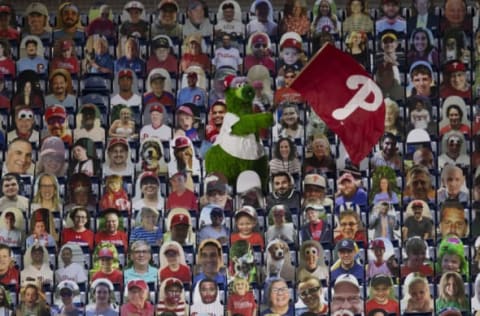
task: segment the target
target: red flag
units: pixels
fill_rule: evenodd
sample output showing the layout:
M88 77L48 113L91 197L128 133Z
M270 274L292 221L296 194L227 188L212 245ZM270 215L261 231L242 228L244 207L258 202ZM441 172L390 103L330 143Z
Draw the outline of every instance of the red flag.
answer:
M324 121L330 129L336 133L344 144L352 162L358 165L369 153L384 132L385 108L382 92L378 86L371 78L367 71L349 55L337 49L332 44L327 44L314 56L295 79L290 87L302 94L312 108Z

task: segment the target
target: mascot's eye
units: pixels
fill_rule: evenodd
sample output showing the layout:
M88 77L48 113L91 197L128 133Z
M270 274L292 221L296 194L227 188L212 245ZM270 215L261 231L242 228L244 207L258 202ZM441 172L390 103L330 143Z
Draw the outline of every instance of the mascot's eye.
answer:
M245 84L245 82L240 82L235 85L236 88L240 88L244 86Z

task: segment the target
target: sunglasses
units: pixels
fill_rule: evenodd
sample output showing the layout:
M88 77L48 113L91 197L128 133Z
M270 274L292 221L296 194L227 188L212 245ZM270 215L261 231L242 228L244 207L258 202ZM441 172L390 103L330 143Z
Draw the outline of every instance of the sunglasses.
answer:
M263 48L265 48L268 46L265 44L258 43L252 46L257 49Z
M52 117L48 119L47 122L48 125L57 124L64 124L65 120L65 118L59 117Z
M302 298L306 298L308 296L312 296L317 293L320 289L320 287L315 287L313 288L307 289L299 293L299 296Z

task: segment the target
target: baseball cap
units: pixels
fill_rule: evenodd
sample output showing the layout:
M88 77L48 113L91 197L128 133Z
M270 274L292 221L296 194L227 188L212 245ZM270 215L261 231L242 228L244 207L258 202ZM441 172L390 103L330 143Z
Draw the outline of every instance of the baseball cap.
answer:
M152 104L149 111L150 113L156 111L162 113L164 112L164 106L159 103L154 103L156 104Z
M154 46L156 48L161 48L159 47L166 48L170 48L170 44L168 39L162 35L155 37L152 41L152 46Z
M62 41L60 46L62 51L72 48L72 43L70 41L66 40Z
M118 78L126 77L133 78L133 72L129 69L124 69L120 70L118 74Z
M318 174L309 174L305 176L304 181L304 185L312 185L321 187L325 188L326 186L326 181L324 177Z
M140 183L141 183L146 179L150 178L155 179L158 183L158 177L156 173L149 171L145 171L147 172L143 172L140 178Z
M176 112L178 113L182 112L188 115L193 116L194 116L192 109L189 106L183 105L179 107Z
M452 73L462 71L466 71L466 67L465 66L461 61L457 60L454 60L447 63L444 68L445 72L449 74Z
M379 239L378 239L371 241L371 246L372 250L374 248L381 248L385 249L385 245L383 240Z
M207 189L206 187L207 194L213 191L226 192L226 184L221 181L215 180L213 180L207 183Z
M302 43L297 40L293 38L288 38L281 44L280 49L287 48L294 48L298 50L301 50L302 48Z
M66 118L66 112L64 108L62 106L58 105L53 105L49 107L48 107L45 112L45 119L47 120L52 117L60 117L64 119Z
M65 146L61 138L54 136L49 136L43 140L40 152L40 157L42 157L49 154L53 154L57 155L61 157L64 157L65 153Z
M10 13L11 11L11 10L10 6L6 5L0 5L0 13Z
M113 251L111 249L107 248L103 248L99 250L98 254L98 258L114 258Z
M316 203L308 203L304 208L305 212L306 211L310 209L314 209L314 210L323 212L325 211L325 207L324 209L323 205Z
M133 280L129 281L127 286L128 290L129 290L135 287L139 288L143 291L148 289L148 285L147 284L144 280L140 279L135 279L137 280Z
M128 10L133 9L143 10L143 6L140 2L136 1L130 1L130 2L126 4L124 9L128 11Z
M166 78L162 73L158 72L157 72L153 74L152 74L150 78L150 82L160 79L164 80Z
M396 34L390 31L386 32L386 33L382 35L381 40L383 42L389 39L393 41L396 41L398 39Z
M215 208L212 208L210 212L210 216L216 215L218 216L222 216L223 218L224 214L224 213L222 209L218 207L213 207Z
M182 288L183 288L183 284L182 283L179 279L175 278L169 278L166 282L165 287L168 287L174 285L178 286Z
M127 138L118 137L114 137L116 138L111 138L108 144L107 148L109 149L118 144L124 145L124 146L128 148Z
M37 2L31 2L27 7L25 13L25 15L29 15L33 13L38 13L45 16L48 16L48 12L47 8L43 3Z
M256 210L251 206L244 206L238 210L237 211L235 214L235 217L237 217L242 214L246 214L251 217L254 218L258 217L257 216Z
M64 280L58 284L57 289L59 293L68 291L72 293L78 293L79 289L77 284L72 281L68 280Z
M339 178L337 182L337 183L341 183L340 184L344 181L348 181L353 182L355 181L355 179L352 174L347 172L348 173L345 173L341 176Z
M190 225L190 221L188 216L185 214L175 214L172 218L170 228L182 224L186 225Z
M339 276L338 276L335 282L334 288L335 287L341 283L348 283L353 285L358 288L359 288L359 284L357 279L354 275L350 274L343 274Z
M180 136L175 139L175 145L172 147L177 148L185 148L190 146L190 143L188 138L184 136Z
M163 0L159 3L158 8L160 10L165 9L167 7L174 7L176 11L179 11L179 8L177 2L173 0Z
M424 205L423 205L422 201L418 200L414 200L412 203L412 208L423 208Z
M382 274L378 274L374 275L370 282L370 286L374 287L378 285L383 284L388 286L392 286L392 280L388 275Z
M337 246L337 250L355 250L355 242L351 239L344 239L340 241Z
M252 36L252 40L251 41L252 45L259 44L263 44L268 45L268 37L266 34L262 33L257 33Z
M95 115L97 109L95 105L93 104L84 104L81 109L80 112L83 113L89 112L92 113L92 111Z

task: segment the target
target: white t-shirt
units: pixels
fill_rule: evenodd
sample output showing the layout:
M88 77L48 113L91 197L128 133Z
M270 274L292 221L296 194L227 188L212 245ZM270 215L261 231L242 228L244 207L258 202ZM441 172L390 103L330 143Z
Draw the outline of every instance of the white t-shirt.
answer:
M228 49L222 48L224 47L221 47L215 50L215 56L212 61L212 64L218 68L227 66L238 70L239 65L243 64L242 63L242 59L239 52L236 48L232 47Z

